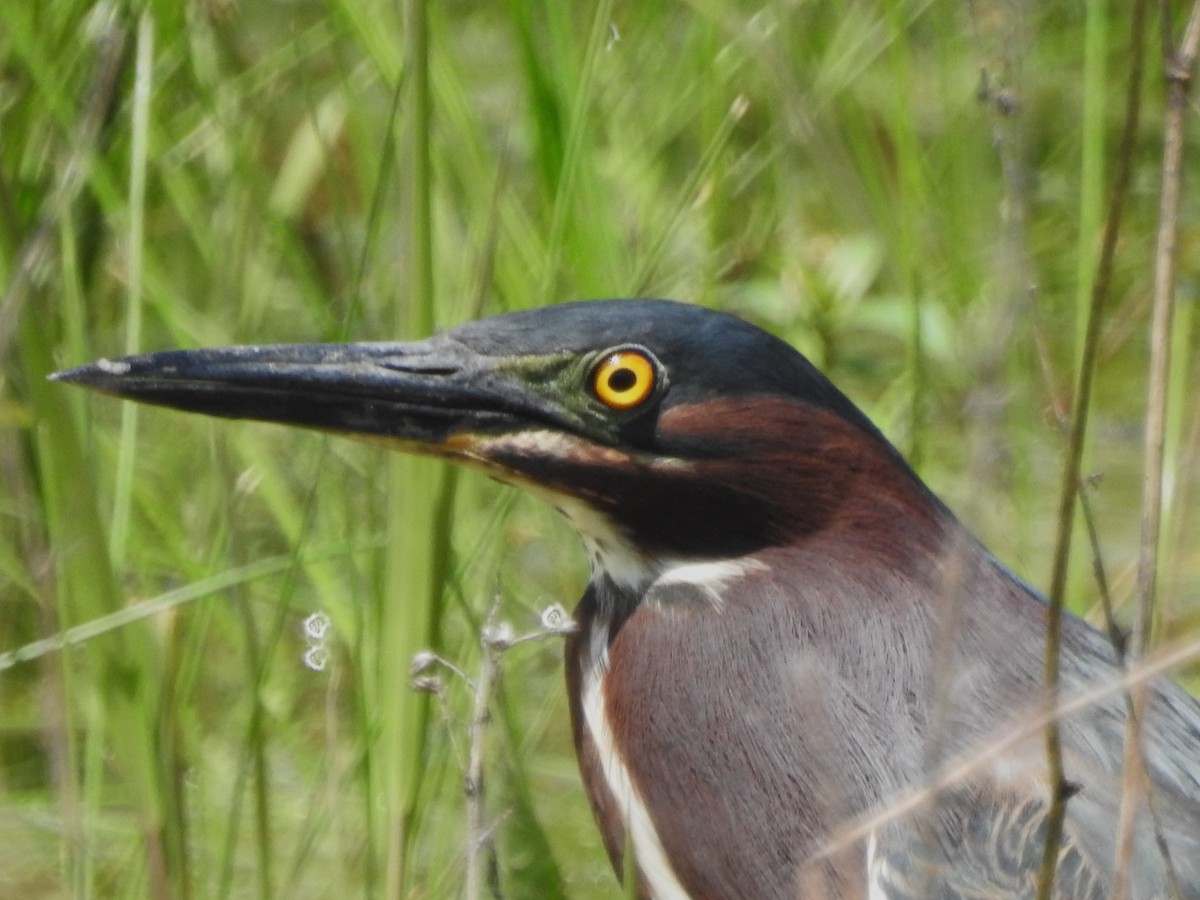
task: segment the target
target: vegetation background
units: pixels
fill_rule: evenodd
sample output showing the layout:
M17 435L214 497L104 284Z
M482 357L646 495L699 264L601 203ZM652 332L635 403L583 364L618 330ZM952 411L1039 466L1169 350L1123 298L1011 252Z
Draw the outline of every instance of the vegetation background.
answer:
M637 1L199 0L188 2L9 0L0 4L0 884L0 897L455 897L462 889L467 830L463 770L474 699L468 683L443 669L441 697L408 690L412 654L430 647L471 675L479 670L479 627L491 602L519 634L536 630L543 607L573 603L587 578L584 556L551 511L490 481L321 435L137 408L44 381L52 370L133 350L238 343L417 337L482 314L589 296L666 295L736 312L793 341L859 402L999 557L1037 586L1048 584L1065 437L1130 71L1129 3L1010 0L641 0ZM618 894L574 771L556 639L506 652L485 741L489 877L504 897L610 897ZM1132 184L1103 322L1085 467L1102 560L1120 619L1130 620L1136 562L1149 317L1165 91L1158 19L1152 17ZM1200 632L1196 495L1200 408L1194 401L1200 209L1193 159L1180 222L1158 623L1160 639ZM1091 545L1078 524L1068 604L1099 622ZM1200 136L1195 105L1186 114L1189 145Z

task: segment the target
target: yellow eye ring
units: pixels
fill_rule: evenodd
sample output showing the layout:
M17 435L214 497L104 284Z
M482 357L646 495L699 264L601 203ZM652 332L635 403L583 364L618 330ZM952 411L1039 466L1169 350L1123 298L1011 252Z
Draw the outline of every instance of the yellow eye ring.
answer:
M610 352L601 359L592 371L591 382L593 393L607 407L619 411L635 408L647 400L654 390L657 374L654 364L645 353L630 348Z

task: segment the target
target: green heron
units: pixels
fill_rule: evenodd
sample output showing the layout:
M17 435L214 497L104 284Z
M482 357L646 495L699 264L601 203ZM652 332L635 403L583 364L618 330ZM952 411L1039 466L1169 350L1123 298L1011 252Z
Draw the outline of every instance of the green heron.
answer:
M1032 897L1042 856L1051 781L1041 730L1027 725L1041 712L1047 603L976 542L864 414L794 348L738 318L673 301L579 302L480 320L420 342L258 346L164 352L97 362L53 376L119 396L224 417L259 419L387 440L401 449L466 463L546 497L580 533L593 567L565 652L574 743L587 795L617 872L632 849L640 894L655 898L912 897ZM1131 885L1135 897L1200 896L1200 704L1173 682L1151 681L1142 734L1150 797L1136 809ZM1071 708L1061 721L1064 773L1070 786L1054 895L1101 899L1113 891L1127 699L1112 690ZM1067 617L1061 639L1061 697L1077 697L1124 674L1110 641L1080 618ZM946 763L990 748L951 780L940 778Z

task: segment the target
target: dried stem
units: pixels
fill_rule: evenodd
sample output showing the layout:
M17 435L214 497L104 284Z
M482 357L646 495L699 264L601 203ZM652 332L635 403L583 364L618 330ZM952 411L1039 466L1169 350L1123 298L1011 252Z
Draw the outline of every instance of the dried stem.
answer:
M1081 480L1078 488L1078 498L1091 549L1093 575L1100 597L1106 632L1119 664L1124 666L1127 640L1116 620L1115 611L1105 567L1097 528L1088 493L1095 479Z
M1116 244L1131 178L1140 106L1144 51L1146 0L1135 0L1132 6L1130 32L1130 67L1123 129L1117 156L1117 164L1104 227L1100 257L1094 282L1080 362L1067 451L1061 483L1056 546L1050 588L1045 663L1045 678L1050 706L1057 704L1059 684L1059 648L1075 505L1099 342L1102 313L1109 295ZM1057 717L1051 717L1046 726L1046 745L1052 788L1046 824L1046 838L1038 885L1037 900L1048 900L1052 897L1062 829L1066 812L1067 793L1063 771L1061 736Z
M1192 74L1200 44L1200 0L1196 0L1179 49L1166 55L1167 102L1164 127L1159 219L1156 246L1150 341L1150 361L1146 417L1141 532L1137 582L1137 606L1129 657L1135 661L1145 655L1152 634L1162 510L1163 472L1179 212L1182 183L1185 117ZM1147 786L1141 741L1141 726L1147 695L1144 684L1132 692L1132 711L1126 731L1121 806L1117 844L1115 898L1128 897L1129 887L1127 876L1134 852L1133 833ZM1161 16L1165 47L1170 47L1169 18L1165 13Z
M442 703L443 717L446 723L461 766L462 762L445 699L445 683L439 675L429 673L436 668L444 669L472 691L472 712L468 732L468 747L463 775L467 804L467 823L464 900L481 900L486 886L491 886L493 894L499 895L494 880L495 866L488 863L495 858L490 851L496 823L488 823L485 799L486 735L491 720L490 707L496 684L502 673L502 657L507 651L520 644L566 635L576 629L573 619L561 606L554 604L543 611L539 628L517 637L508 623L495 621L501 599L498 594L490 603L481 627L479 640L481 652L478 672L472 679L461 667L426 650L414 656L410 669L413 689L436 695Z
M484 782L485 742L487 726L490 720L489 708L494 684L499 674L500 656L507 645L496 640L499 630L493 626L500 599L498 593L490 605L480 634L481 656L479 671L474 683L473 711L469 731L468 764L464 782L467 799L467 836L465 890L466 900L478 900L483 894L485 860L484 847L489 841L490 832L485 823Z

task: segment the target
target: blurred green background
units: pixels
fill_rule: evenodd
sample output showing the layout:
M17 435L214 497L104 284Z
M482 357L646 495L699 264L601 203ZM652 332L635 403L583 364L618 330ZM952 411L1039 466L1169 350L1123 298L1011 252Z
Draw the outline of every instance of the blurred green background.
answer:
M1 897L455 897L462 889L465 830L462 768L472 697L464 681L447 676L441 700L408 691L408 661L428 646L472 674L479 667L478 625L493 597L516 632L532 631L549 603L573 604L588 576L581 548L549 510L485 479L321 435L144 409L44 382L51 370L134 350L219 344L417 337L479 315L585 297L663 295L734 311L793 341L859 402L997 555L1037 586L1048 581L1064 435L1129 69L1127 3L914 0L629 2L217 0L147 3L6 0L0 4L0 871ZM486 745L496 887L506 898L619 896L575 774L555 639L507 652ZM1132 187L1105 319L1086 463L1103 561L1121 617L1129 619L1137 544L1148 319L1164 93L1154 22ZM1181 225L1159 627L1164 639L1200 629L1195 500L1200 411L1193 399L1200 198L1191 161ZM1098 622L1090 545L1078 530L1069 604ZM319 642L302 625L315 612L330 624ZM323 671L303 664L314 643L327 655ZM70 646L18 648L65 635ZM1187 138L1200 137L1194 106Z

